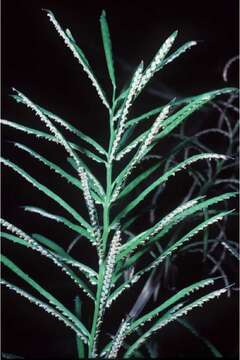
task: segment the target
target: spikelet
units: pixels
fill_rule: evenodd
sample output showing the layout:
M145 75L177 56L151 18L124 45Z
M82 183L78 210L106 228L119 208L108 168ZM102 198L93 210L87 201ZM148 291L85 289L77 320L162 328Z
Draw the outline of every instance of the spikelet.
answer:
M58 215L52 214L42 209L34 207L29 207L29 209L26 205L24 208L25 211L30 211L34 213L38 214L44 217L48 218L57 222L60 223L62 222L60 217Z
M125 129L127 117L128 115L130 106L131 106L135 96L139 83L141 79L143 68L143 63L141 63L137 69L133 77L132 83L131 83L128 95L124 104L121 114L119 122L119 126L114 140L109 159L110 162L112 162L114 158L115 153Z
M186 315L187 313L195 308L200 307L205 303L217 297L218 297L224 293L226 293L227 289L223 288L224 289L217 290L210 293L204 296L190 304L173 313L173 314L169 313L169 316L163 316L163 320L157 321L157 322L151 329L147 331L136 341L134 345L130 347L128 351L125 353L125 357L130 357L132 353L144 343L152 334L160 329L169 323L177 319L182 316ZM166 318L164 321L164 317Z
M81 65L89 78L91 81L93 86L95 87L98 94L103 103L108 109L110 108L102 89L93 75L91 71L85 62L79 54L72 42L65 32L64 32L55 18L53 14L53 13L48 10L47 11L47 16L49 17L50 21L54 26L60 36L64 41L64 42L67 46L72 52L74 56L78 61Z
M175 58L179 56L183 53L190 49L192 47L198 44L197 43L196 41L190 41L188 42L179 48L177 51L172 54L165 60L163 65L166 66L164 65L171 63L174 59L175 61Z
M130 329L130 322L127 320L125 320L123 319L118 331L113 341L112 346L107 357L110 358L116 358L121 347L126 336L127 336L128 332Z
M152 125L148 134L143 134L139 136L129 145L125 148L116 156L116 160L121 160L125 155L133 150L137 145L143 141L144 141L141 148L140 148L138 154L137 152L137 157L140 159L144 154L144 153L147 148L152 142L160 129L161 127L162 129L164 125L163 123L169 113L170 105L166 105L160 113ZM136 160L136 162L139 161L139 160Z
M96 243L99 244L101 235L100 230L98 225L97 214L93 200L89 190L88 180L85 171L82 166L78 157L68 143L57 129L51 122L42 112L37 106L24 95L18 91L14 89L18 94L24 104L28 107L43 121L59 142L65 149L73 159L75 162L77 167L77 171L80 178L83 190L84 199L85 199L88 210L91 223L92 227L92 234L95 239ZM101 254L100 249L99 251L99 257Z
M38 106L36 105L22 93L13 88L13 90L17 92L19 97L20 97L23 104L24 104L34 112L46 126L55 137L58 143L62 145L70 156L72 157L75 162L77 166L77 168L81 169L82 167L79 159L71 147L62 135L52 123L48 118L49 117L45 116Z
M167 127L166 132L170 130L178 124L185 118L198 108L200 107L208 101L212 100L212 96L208 94L203 95L205 96L201 96L201 99L196 100L198 101L193 101L193 103L188 104L188 105L177 113L172 116L169 117L163 125L165 125L161 127L163 128L162 135L164 132L164 127ZM141 142L145 139L145 134L141 134L143 135L138 136L135 140L123 149L117 156L117 160L121 160L125 154L129 153L132 150ZM196 104L197 102L197 106L196 108ZM173 103L174 105L174 100Z
M181 242L172 246L167 250L164 253L164 254L154 261L147 267L144 269L139 271L133 276L131 280L128 281L117 289L110 297L107 303L107 307L109 307L115 299L117 299L125 290L130 288L132 284L136 283L142 276L144 274L152 269L156 268L166 257L170 255L179 247L184 243L189 240L194 236L200 231L201 231L206 227L222 219L224 215L219 214L212 219L210 219L207 223L203 224L200 224L197 228L191 235L187 236L184 237Z
M173 172L171 169L163 176L165 177L164 182L167 181L170 176L174 176L177 172L198 161L199 160L227 160L229 157L222 154L210 153L201 153L203 154L195 155L193 156L177 166ZM123 178L120 182L116 187L113 193L112 198L112 202L114 202L117 198L122 188L123 184L131 173L136 163L134 157L134 160L131 165L133 166L129 166Z
M202 288L203 288L209 285L213 285L214 284L214 280L212 279L206 279L208 280L203 280L203 281L198 283L198 285L189 286L189 290L185 292L184 296L186 297L187 296ZM137 328L141 327L146 324L146 322L152 321L155 317L159 315L159 313L163 311L164 310L157 311L159 312L153 310L152 313L153 313L151 317L150 315L149 317L142 320L141 320L140 318L139 323L137 320L137 326L134 326L134 331ZM183 303L175 305L177 306L172 310L170 310L170 312L174 312L180 308L181 306L182 308Z
M152 125L148 134L143 134L139 136L130 144L126 147L116 156L116 160L118 161L122 159L126 154L130 152L135 148L136 148L138 144L144 141L141 147L136 155L137 159L136 160L132 166L134 166L144 155L144 154L148 147L153 141L158 133L160 129L164 127L164 121L168 115L170 109L170 105L166 105L162 110Z
M58 144L59 142L57 139L50 135L44 135L46 134L42 132L34 129L23 126L20 124L9 121L4 119L0 119L0 124L8 126L13 128L27 133L28 134L36 136L38 138L42 138L46 139L46 137L48 141L53 142Z
M180 214L185 210L193 206L198 203L198 201L204 197L205 196L201 196L196 199L191 200L179 206L167 215L159 222L154 229L140 244L142 244L144 243L156 234L166 226L176 215Z
M156 329L157 330L161 329L164 326L182 316L187 314L187 313L193 309L198 307L202 307L203 304L227 292L227 290L228 289L224 288L212 292L201 298L195 301L191 304L184 307L180 310L173 314L173 316L169 319L164 321L157 326Z
M114 123L120 118L122 111L122 109L119 109L115 115L113 117L113 123Z
M86 276L92 285L96 285L97 283L97 275L94 270L93 270L87 266L75 260L58 255L55 254L56 257L61 261L77 269Z
M101 246L101 234L98 222L97 212L91 195L90 193L87 176L83 168L79 168L79 175L81 179L81 182L83 190L84 197L86 202L92 227L92 235L94 238L97 246L99 257L99 261L101 261L103 254Z
M127 178L135 167L140 161L146 152L149 146L153 141L159 130L163 124L163 122L166 118L169 112L170 106L171 105L166 105L160 113L154 122L149 131L145 139L143 138L144 141L142 145L137 152L128 166L128 168L121 182L116 188L112 196L112 202L114 202L117 198L121 190L122 186L125 182ZM134 147L138 145L138 141L132 144L132 147L129 147L127 151L123 153L122 154L121 152L117 158L119 161L127 152L131 151Z
M46 159L44 158L40 155L24 146L23 144L17 143L15 141L14 146L15 146L20 149L27 152L32 156L47 166L56 173L62 177L69 182L70 182L69 177L70 175L66 173L67 176L64 176L64 171L56 165L52 166L54 165ZM99 184L98 182L93 175L89 172L88 171L88 175L92 183L93 187L95 187L99 192L103 197L104 195L104 193L102 188ZM74 180L75 180L74 178L71 182L76 186L78 186ZM59 141L54 138L51 138L56 140L51 140L59 144Z
M108 297L111 285L111 282L117 254L119 250L120 246L121 238L121 234L120 230L117 230L112 240L106 262L106 267L104 279L103 284L101 302L100 300L101 308L105 307L107 297Z
M78 158L75 154L72 149L64 138L54 125L52 123L43 113L38 106L37 106L29 99L23 94L15 89L15 88L12 90L16 91L22 102L24 104L29 108L40 118L42 122L44 122L46 126L50 131L56 138L59 143L62 144L65 149L74 160L79 167L81 166Z
M47 304L36 298L18 287L17 287L10 283L2 279L1 278L0 283L8 288L13 291L22 296L34 304L62 322L68 327L72 329L82 340L86 345L87 343L87 338L80 332L78 330L71 321L70 321L57 311L53 308Z
M184 243L188 241L200 231L201 231L210 225L219 221L225 216L221 214L219 214L201 224L196 227L194 231L187 235L182 238L181 242L178 242L165 251L164 251L163 255L162 255L154 261L147 267L143 270L139 271L136 275L142 275L148 271L158 266L164 259L170 255Z
M168 37L161 47L148 67L145 72L142 78L138 88L138 93L142 90L158 70L159 67L162 62L172 46L175 39L177 35L177 31L176 31L169 37Z
M160 113L156 119L151 127L149 132L143 144L140 148L137 154L136 159L136 163L139 162L144 155L149 145L152 144L153 141L155 137L159 131L162 126L163 128L163 123L166 118L168 115L170 107L170 105L166 105Z
M106 304L109 294L111 287L112 276L113 274L116 258L116 256L120 247L121 237L121 233L119 229L115 232L115 233L111 242L109 252L106 261L105 273L104 276L102 288L100 300L99 311L97 322L95 335L93 347L93 353L95 357L96 355L97 349L97 344L98 336L100 332L100 327L102 323L102 319L106 308Z
M94 281L97 281L97 277L97 273L89 267L75 260L70 258L66 258L60 255L55 255L58 257L67 264L71 265L72 267L77 268L81 271L87 276L89 276L89 278L95 278L96 280Z
M53 263L57 266L77 284L90 298L94 300L94 297L87 291L81 285L72 275L71 273L61 261L55 254L47 250L36 241L33 239L27 234L20 229L15 226L7 221L1 218L0 220L0 224L8 230L22 239L26 241L26 243L30 246L32 250L34 250L38 252L42 255L53 261Z

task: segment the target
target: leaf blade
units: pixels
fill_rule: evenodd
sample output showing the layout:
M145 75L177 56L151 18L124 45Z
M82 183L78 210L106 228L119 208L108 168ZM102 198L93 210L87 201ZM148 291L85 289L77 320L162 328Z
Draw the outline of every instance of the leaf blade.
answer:
M91 230L90 225L80 216L78 212L72 208L69 204L56 194L38 181L17 165L9 160L2 158L1 157L0 161L5 165L9 167L13 170L19 174L39 190L52 199L56 202L68 212L82 225L87 229ZM89 237L88 233L86 231L85 235Z
M100 19L101 30L103 45L107 64L108 72L114 89L115 87L116 89L116 83L114 67L113 61L112 48L111 40L110 35L109 28L106 17L106 13L103 9Z
M58 310L70 319L78 328L82 333L84 337L89 337L89 333L88 331L79 319L77 319L75 315L68 310L62 303L58 301L55 297L42 287L34 280L27 274L21 270L18 266L5 256L3 254L1 257L1 262L12 271L15 273L39 293L58 309Z

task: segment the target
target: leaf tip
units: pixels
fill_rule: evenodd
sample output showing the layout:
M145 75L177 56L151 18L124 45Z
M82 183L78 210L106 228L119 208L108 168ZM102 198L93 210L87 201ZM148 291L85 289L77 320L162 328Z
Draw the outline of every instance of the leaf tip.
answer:
M103 9L101 14L101 18L106 18L106 13L105 9Z
M52 14L52 13L53 12L48 9L44 8L40 9L44 12Z
M178 34L179 30L175 30L173 33L173 37L176 38Z

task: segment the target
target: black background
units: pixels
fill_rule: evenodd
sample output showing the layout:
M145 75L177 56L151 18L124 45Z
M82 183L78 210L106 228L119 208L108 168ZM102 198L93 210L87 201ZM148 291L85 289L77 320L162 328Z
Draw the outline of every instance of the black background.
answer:
M147 110L159 105L173 96L187 96L226 86L222 78L222 71L226 62L238 53L238 10L237 1L150 1L143 2L135 1L25 1L4 0L2 5L2 117L27 125L41 129L41 125L37 121L22 105L16 104L9 96L12 87L17 88L36 102L61 116L92 136L97 138L100 143L106 144L108 127L105 112L87 78L48 20L42 8L50 9L64 28L69 28L84 51L107 93L111 90L105 66L98 21L102 9L106 9L111 32L117 72L120 89L129 79L132 71L142 59L148 63L166 37L175 30L179 30L177 46L189 40L198 40L198 45L166 68L153 82L147 92L146 97L137 104L138 111ZM2 323L3 329L2 347L4 351L30 357L71 357L75 350L72 333L40 311L36 310L20 298L4 290ZM37 216L25 213L19 206L24 205L33 205L42 207L54 212L55 208L53 204L10 170L5 170L2 184L2 214L8 220L30 232L41 232L56 240L58 236L67 237L62 228ZM237 296L230 299L225 298L219 303L209 304L208 310L202 309L192 317L200 331L211 339L225 355L234 355L237 350L236 312ZM85 210L75 192L69 193L63 181L57 179L23 153L17 152L13 145L5 140L24 142L38 150L42 149L61 165L65 162L64 153L56 147L36 141L13 130L2 129L2 152L29 171L36 177L58 193L62 192L73 205L84 213ZM39 263L37 255L26 256L25 250L6 244L6 250L19 266L28 271L44 284L44 279L49 281L48 288L60 296L66 293L75 294L75 289L66 287L63 283L64 279L59 280L53 267L43 260ZM161 353L173 356L186 353L195 354L199 344L193 337L189 337L175 325L170 327L159 336ZM233 67L229 74L229 85L237 86L236 71ZM85 261L94 262L90 255L84 250ZM72 295L65 299L71 307ZM78 250L82 255L83 247L79 246ZM190 262L188 268L193 269L194 264ZM86 322L90 314L85 313ZM60 243L68 240L61 238ZM200 349L200 354L204 354L204 350ZM16 279L9 274L9 279ZM178 338L183 335L183 342Z

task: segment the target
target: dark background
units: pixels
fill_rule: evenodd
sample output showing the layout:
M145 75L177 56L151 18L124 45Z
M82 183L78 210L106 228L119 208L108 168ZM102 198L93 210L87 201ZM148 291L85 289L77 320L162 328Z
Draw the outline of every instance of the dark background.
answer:
M10 98L11 87L17 88L37 103L61 116L98 140L101 144L106 144L108 127L104 110L86 76L77 62L59 37L46 15L41 9L46 8L52 10L63 28L69 28L88 58L100 82L108 94L111 89L105 66L98 20L102 9L106 9L112 37L119 89L129 80L131 73L142 59L147 65L163 41L175 30L179 30L176 47L189 40L198 40L198 45L168 66L156 78L151 84L143 101L138 101L136 113L160 105L173 96L188 96L226 86L222 78L222 71L226 62L238 53L238 1L153 1L149 0L144 3L137 1L36 1L23 1L4 0L2 4L2 117L17 122L40 129L43 129L30 112ZM74 338L70 331L21 298L4 289L2 293L2 351L29 357L71 357L74 351ZM69 236L62 227L34 215L25 213L19 206L26 205L35 205L55 212L55 205L10 170L5 170L2 182L2 214L6 219L29 232L39 232L55 240L61 236L61 245L66 241L69 245ZM7 140L23 142L37 150L42 150L61 165L65 163L64 152L42 141L38 143L33 139L16 131L3 128L2 133L2 153L28 171L59 194L64 193L65 198L81 211L85 211L76 191L70 193L64 183L20 151L16 150ZM237 351L237 320L236 316L237 296L230 298L226 297L191 316L202 334L209 337L224 355L234 355ZM10 244L3 246L8 254L22 268L44 284L44 279L49 281L48 288L60 296L64 295L69 306L76 291L75 287L67 287L57 275L56 269L34 254L26 255L26 250ZM205 354L197 340L186 334L176 325L172 325L158 336L161 353L172 356L183 354L196 354L196 348L201 356ZM236 65L229 73L229 86L237 86ZM84 244L84 252L82 246L78 246L78 250L90 264L95 261L88 253ZM186 265L186 274L193 269L194 263ZM7 273L9 280L15 281L15 277ZM86 322L90 313L85 313Z

